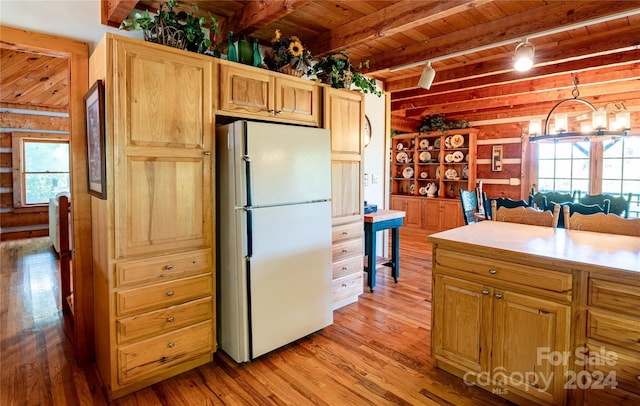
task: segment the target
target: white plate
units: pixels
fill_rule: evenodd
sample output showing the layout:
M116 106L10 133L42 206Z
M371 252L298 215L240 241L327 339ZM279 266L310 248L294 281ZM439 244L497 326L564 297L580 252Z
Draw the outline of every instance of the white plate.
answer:
M396 161L400 163L407 163L409 162L409 158L407 153L403 151L402 152L398 152L396 155Z
M427 149L429 145L429 140L427 139L422 139L421 141L420 139L419 145L420 149Z
M434 142L434 148L439 149L441 144L441 142L440 138L437 138Z
M464 154L460 151L456 151L452 154L453 156L453 162L461 162L464 158Z
M421 178L424 179L428 178L428 172L421 172L420 175Z
M454 179L458 177L458 174L456 170L452 168L445 170L445 177L448 179Z
M404 178L412 178L414 173L414 171L412 167L406 167L403 171L402 173Z
M452 146L452 147L456 148L461 147L464 143L464 138L462 135L458 134L453 136L452 136L450 141Z
M448 149L452 148L451 138L452 138L451 136L447 136L445 139L445 148L449 148Z
M469 155L468 153L465 157L465 161L468 162L469 162Z
M419 188L419 194L424 196L425 195L427 194L427 190L425 186Z
M468 165L465 165L463 169L462 174L463 179L468 179L468 175L469 169Z
M421 162L426 162L431 159L431 155L430 152L426 151L424 151L420 153L419 158Z
M449 163L454 162L454 155L452 154L447 154L445 157L445 162Z
M396 149L399 151L403 149L404 147L405 146L401 143L399 143L396 145Z
M438 166L436 170L436 179L440 179L440 167Z

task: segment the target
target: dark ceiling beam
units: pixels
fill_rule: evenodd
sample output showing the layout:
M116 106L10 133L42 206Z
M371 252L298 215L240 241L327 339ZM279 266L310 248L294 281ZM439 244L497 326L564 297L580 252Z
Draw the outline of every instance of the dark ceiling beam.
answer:
M330 31L307 42L307 47L314 50L314 56L333 53L364 43L373 38L391 35L442 19L487 2L489 0L470 0L451 2L432 2L405 0L384 8L376 12L335 28Z
M242 9L238 10L232 15L227 18L222 20L219 27L221 33L234 32L234 36L249 35L275 21L279 20L297 9L310 3L310 0L270 0L268 1L247 1ZM220 43L227 39L218 36L215 42Z
M638 9L638 3L621 1L617 2L609 2L595 1L593 2L552 2L544 6L458 31L422 42L368 57L370 64L370 69L362 69L363 73L373 74L377 71L442 57L453 53L462 52L509 41L515 42L527 36L586 22L599 18ZM363 61L353 61L357 64Z

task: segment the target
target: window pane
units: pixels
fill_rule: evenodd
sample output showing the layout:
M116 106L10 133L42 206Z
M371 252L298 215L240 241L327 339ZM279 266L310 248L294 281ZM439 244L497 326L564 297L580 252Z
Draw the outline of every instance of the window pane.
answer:
M604 150L603 157L606 158L617 157L621 157L623 148L622 145L623 143L621 139L616 139L618 140L605 141L603 145L604 145Z
M622 179L622 159L604 159L603 166L603 179Z
M556 157L559 158L571 158L571 157L573 146L571 143L565 143L560 143L556 144Z
M589 194L589 181L588 179L586 180L574 180L572 183L572 187L571 191L580 191L580 195L584 195Z
M636 180L640 180L640 158L633 159L624 159L624 180L630 180L634 179ZM640 189L638 189L637 193L640 193Z
M69 147L68 143L38 142L24 142L25 172L69 172Z
M584 159L577 160L573 160L573 164L572 179L589 179L589 161Z
M26 186L26 203L31 204L48 203L50 197L54 197L57 193L70 190L69 185L69 174L25 174Z

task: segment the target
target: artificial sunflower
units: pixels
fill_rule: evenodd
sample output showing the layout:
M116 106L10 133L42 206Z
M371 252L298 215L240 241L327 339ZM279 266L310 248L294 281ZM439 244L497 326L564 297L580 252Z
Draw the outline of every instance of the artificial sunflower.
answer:
M312 57L310 51L305 48L299 37L295 36L291 36L287 38L283 38L280 30L276 28L272 41L272 51L266 51L264 59L264 63L270 70L281 71L283 67L289 67L294 70L301 72L306 71L311 65Z

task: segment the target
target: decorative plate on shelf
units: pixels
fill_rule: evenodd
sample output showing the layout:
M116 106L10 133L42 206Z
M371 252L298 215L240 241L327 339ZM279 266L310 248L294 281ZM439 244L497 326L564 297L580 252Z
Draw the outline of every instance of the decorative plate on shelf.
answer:
M420 153L419 158L421 162L426 162L430 160L431 159L431 155L430 152L426 151L424 151Z
M449 163L454 162L454 154L450 153L450 154L445 155L445 162Z
M442 139L438 138L434 141L434 148L439 149L441 145L441 140Z
M464 138L462 135L458 134L453 136L452 136L450 141L452 146L452 147L456 148L461 147L464 143Z
M399 151L403 149L404 147L405 146L401 143L399 143L396 145L396 149Z
M452 154L453 158L453 162L461 162L464 158L464 154L460 151L456 151Z
M465 159L466 162L469 162L469 154L466 154Z
M408 179L413 177L414 171L412 167L406 167L403 171L403 177Z
M423 179L429 178L428 177L428 172L424 171L420 173L420 177Z
M409 162L409 158L407 153L403 151L396 153L396 161L399 163L407 163Z
M469 169L468 165L465 165L462 171L462 175L463 179L468 179L469 171Z
M453 147L452 144L451 140L452 136L447 136L445 139L445 148L447 148L449 149Z
M427 149L429 146L429 140L427 139L422 139L421 141L420 139L419 145L420 149Z
M440 166L438 166L436 170L436 179L440 179Z
M453 179L458 178L458 174L456 170L452 168L445 170L445 177L448 179Z

